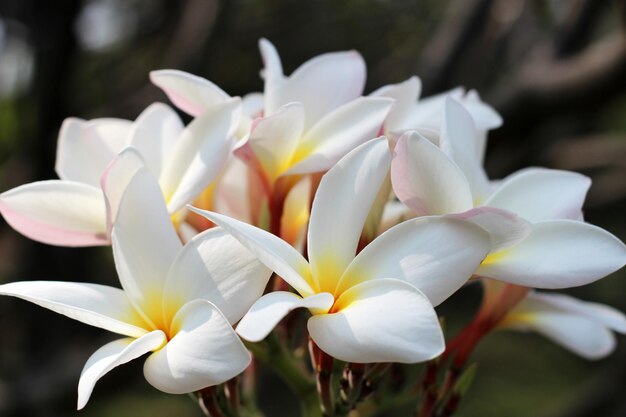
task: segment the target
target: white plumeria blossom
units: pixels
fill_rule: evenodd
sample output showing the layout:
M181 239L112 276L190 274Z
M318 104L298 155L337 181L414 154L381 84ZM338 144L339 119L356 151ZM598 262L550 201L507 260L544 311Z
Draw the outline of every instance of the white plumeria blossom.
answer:
M575 353L587 359L599 359L605 357L614 350L616 343L614 332L626 334L626 316L619 311L609 306L597 303L583 301L567 295L530 292L503 320L501 327L527 331L536 331Z
M116 202L124 191L124 186L138 167L145 165L158 179L170 213L174 215L190 202L218 175L234 146L231 136L240 116L240 99L228 99L214 108L200 115L186 127L172 108L160 103L151 104L133 123L119 119L97 119L88 121L72 118L66 119L60 131L57 151L56 170L60 179L36 182L19 186L0 195L0 211L11 226L29 238L45 243L62 246L84 246L110 244L111 219L115 218ZM124 153L126 147L133 147L135 155L119 156L127 161L119 165L115 173L107 168L119 152ZM102 186L109 187L109 201L104 200Z
M328 354L341 360L360 363L383 362L413 363L437 357L444 349L443 335L433 306L445 300L464 283L489 251L489 237L482 229L470 223L450 218L426 218L409 220L393 227L356 254L359 239L370 208L389 170L391 154L385 137L369 141L349 153L324 175L313 201L308 233L308 262L298 251L281 239L260 229L216 213L193 209L230 232L265 264L292 286L298 293L274 292L261 297L239 323L237 331L245 340L256 341L263 339L288 312L296 308L308 308L313 315L308 322L309 333L317 345ZM341 205L336 204L341 196Z
M115 264L123 289L88 283L32 281L11 283L0 286L0 294L18 297L82 322L126 336L104 345L89 358L81 374L78 389L78 409L85 406L97 381L115 367L150 352L144 366L144 375L148 382L161 391L177 394L191 392L226 381L243 371L248 365L251 357L232 327L262 293L271 272L234 238L220 229L212 229L198 235L183 247L175 231L156 180L146 168L141 168L133 176L121 200L112 238Z
M501 181L495 189L491 187L482 166L477 130L468 112L452 98L447 98L442 132L437 145L415 132L407 133L398 141L391 170L393 187L398 198L418 215L449 215L475 222L490 232L493 246L492 252L477 271L478 275L529 287L542 288L563 288L587 284L618 270L626 263L626 246L612 234L598 227L580 221L582 205L591 180L577 173L539 168L529 168L515 173Z
M378 134L394 102L393 98L381 97L361 97L365 83L366 69L362 56L356 51L335 52L317 56L304 63L288 77L284 75L280 58L274 46L265 39L261 39L259 44L265 67L263 72L265 80L264 94L244 97L245 119L238 133L244 140L239 146L238 155L245 159L255 158L260 165L260 170L272 184L280 175L303 174L326 171L348 152ZM151 72L151 81L162 89L176 106L192 115L212 108L230 96L208 80L176 70L161 70Z

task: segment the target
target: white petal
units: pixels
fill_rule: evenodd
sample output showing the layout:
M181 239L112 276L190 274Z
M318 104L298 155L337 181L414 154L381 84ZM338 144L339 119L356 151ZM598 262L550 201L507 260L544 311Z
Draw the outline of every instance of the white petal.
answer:
M114 157L126 144L132 125L130 121L119 119L96 119L88 121L74 118L64 119L59 135L57 147L56 164L55 169L61 179L75 181L99 187L100 178L106 167Z
M284 81L284 77L281 60L277 51L273 44L268 40L262 37L259 41L259 47L264 66L262 73L262 75L265 81L265 105L267 114L271 114L282 105L278 101L281 97L274 94L273 92L281 86Z
M261 296L272 272L257 260L257 258L233 237L222 229L213 228L196 236L182 249L169 271L165 289L166 305L172 315L187 302L197 299L204 299L211 302L222 311L231 324L237 322L257 299Z
M13 228L31 239L48 244L62 246L87 246L106 245L110 242L107 234L105 202L100 189L83 183L61 180L48 180L23 185L0 194L0 211L6 220Z
M447 215L450 217L465 220L473 223L484 229L489 234L491 242L491 251L494 252L501 250L524 240L530 233L532 227L530 223L515 214L508 211L492 207L478 207L462 213Z
M619 269L626 264L626 246L612 234L596 226L572 220L551 220L533 224L531 233L525 240L509 248L491 255L481 265L478 274L484 276L524 286L539 288L564 288L584 285L597 280Z
M396 101L385 121L385 132L396 132L409 127L413 122L410 118L410 109L415 106L418 98L421 92L422 86L421 81L418 76L414 76L401 83L395 84L382 87L370 94L370 96L379 97L387 97L392 98Z
M303 251L306 239L306 235L310 216L310 212L312 192L312 182L310 177L304 177L292 187L287 196L284 203L283 213L281 220L280 237L301 252Z
M271 115L279 106L296 101L300 102L304 105L306 112L306 129L312 126L323 117L340 106L353 100L360 96L364 88L366 72L365 62L359 53L355 51L328 53L314 57L295 70L293 74L270 91L266 91L266 112Z
M316 315L308 320L308 330L315 343L325 352L341 361L360 363L393 362L412 363L425 361L436 357L444 351L444 341L437 314L427 298L418 290L406 282L392 279L381 279L361 283L343 294L336 304L340 308L337 313Z
M334 166L322 179L315 196L311 212L308 235L308 253L313 275L317 280L322 291L333 292L340 277L348 265L354 258L363 227L373 202L388 172L390 163L390 152L386 138L378 138L370 141L353 150Z
M488 179L482 167L476 151L477 143L480 139L480 133L477 129L471 116L463 106L458 102L449 96L445 98L444 113L444 117L440 141L440 148L451 157L463 172L469 183L471 188L474 201L478 201L482 200L487 196L488 190Z
M590 178L574 172L537 168L530 168L519 171L504 179L490 197L485 201L485 205L506 209L517 214L531 222L554 219L577 219L580 215L586 194L591 184Z
M346 290L362 281L383 278L395 278L409 282L425 294L433 305L438 305L461 287L478 267L491 248L488 234L478 226L461 220L438 217L425 217L406 221L391 228L377 238L360 252L348 268L342 278L336 294Z
M142 155L134 148L128 147L121 151L113 160L102 176L101 182L101 186L105 199L107 211L107 230L110 235L114 221L116 219L120 201L130 181L139 170L145 166Z
M416 106L412 107L406 121L412 122L410 127L421 131L421 128L430 129L439 132L441 127L441 123L443 118L443 112L445 100L447 96L451 96L459 101L463 96L465 90L461 87L456 87L454 89L438 94L420 99Z
M159 330L155 330L136 339L132 338L119 339L106 344L96 351L87 361L81 373L78 388L78 410L81 410L87 403L98 380L114 368L139 357L146 353L157 349L166 343L167 339L165 334Z
M207 301L197 300L185 305L177 314L170 327L170 334L175 334L164 348L149 356L144 365L144 374L148 382L156 388L167 393L178 394L188 393L225 382L243 371L250 363L250 355L226 319L216 307Z
M290 103L280 108L272 115L258 120L250 134L248 142L266 174L272 182L289 167L294 153L300 141L303 132L305 115L304 109L300 103Z
M503 123L503 119L494 108L483 102L478 94L475 90L469 90L466 95L462 98L461 102L465 108L470 114L479 130L492 130L500 127Z
M290 312L298 308L307 308L311 310L316 314L322 314L327 312L331 307L334 301L332 294L326 293L320 293L304 298L289 292L278 291L270 293L260 298L250 309L241 320L236 329L237 333L243 338L252 342L257 342L263 340L282 319Z
M112 244L115 264L122 286L135 304L154 325L158 326L162 317L162 295L167 273L182 246L166 210L162 195L154 177L145 167L137 172L128 185L121 200L112 235Z
M203 78L178 70L159 70L150 72L150 79L152 83L161 88L176 107L193 116L197 116L229 99L229 95L213 83Z
M242 109L244 115L251 119L262 116L264 107L264 97L262 93L248 93L242 97Z
M402 135L397 144L391 168L392 183L395 193L402 202L414 210L417 215L442 214L465 212L473 207L471 188L461 169L442 151L428 140L416 132L412 131Z
M181 134L170 154L159 179L160 184L167 201L169 213L174 213L190 202L214 180L224 166L233 145L231 137L238 123L241 111L241 104L239 99L231 99L202 114L194 119Z
M536 331L577 354L588 359L599 359L608 355L614 350L616 342L613 333L601 323L588 316L577 311L569 311L554 303L552 299L553 295L539 294L529 294L509 315L505 320L505 327ZM585 304L577 299L578 303ZM563 304L561 300L558 304Z
M367 97L361 97L342 106L326 116L311 128L302 139L299 145L291 167L286 174L305 174L325 171L332 167L336 162L356 147L378 135L381 129L384 120L393 104L393 100L387 98Z
M232 156L227 163L227 165L217 182L213 200L213 206L215 211L228 216L233 217L246 223L253 223L251 216L252 212L251 203L256 203L262 199L260 195L264 191L259 187L251 187L249 178L250 174L248 166L240 159Z
M139 337L148 332L144 329L145 323L134 309L125 293L121 289L95 284L67 282L45 281L29 281L27 282L17 282L0 285L0 294L17 297L38 305L81 322L116 333L133 337Z
M129 145L137 149L142 156L146 165L156 177L159 177L166 160L173 148L176 140L183 130L183 124L176 112L170 107L161 103L154 103L144 110L134 123L130 136Z
M222 227L231 234L258 258L261 262L280 276L303 296L308 296L314 293L310 276L310 266L300 253L283 240L263 230L232 218L208 211L198 209L193 207L188 208L194 212L207 218L216 224Z

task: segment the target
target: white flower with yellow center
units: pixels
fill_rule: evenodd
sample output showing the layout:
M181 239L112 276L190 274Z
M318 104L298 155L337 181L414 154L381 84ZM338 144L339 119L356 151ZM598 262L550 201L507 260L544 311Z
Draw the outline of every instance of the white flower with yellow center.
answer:
M298 293L276 292L265 295L255 303L237 327L237 331L245 340L256 341L263 339L288 312L296 308L308 308L313 315L308 322L308 330L313 340L323 351L340 360L362 363L377 362L418 362L434 358L444 350L444 341L438 319L433 307L447 298L465 282L490 249L488 235L479 227L456 219L428 218L407 221L390 229L357 254L357 247L368 212L389 170L391 156L386 138L378 138L361 145L343 158L323 177L314 199L308 231L308 261L290 245L270 233L222 215L194 209L231 233L266 265L288 282Z
M251 357L231 326L239 320L254 301L261 295L271 272L236 240L220 229L213 229L198 235L183 247L173 227L156 179L143 167L133 176L121 201L112 237L115 264L123 289L87 283L34 281L0 284L0 294L18 297L82 322L126 336L104 345L89 358L81 374L78 389L78 409L85 406L97 381L113 368L150 352L144 366L144 375L148 382L161 391L177 394L191 392L226 381L244 370Z

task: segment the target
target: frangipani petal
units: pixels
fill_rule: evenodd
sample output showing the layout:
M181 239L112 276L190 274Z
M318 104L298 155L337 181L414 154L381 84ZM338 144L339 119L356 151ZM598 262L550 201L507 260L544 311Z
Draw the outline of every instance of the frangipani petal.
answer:
M384 278L394 278L408 282L425 294L433 305L438 305L460 288L470 277L490 250L490 242L488 234L478 226L465 221L442 217L425 217L406 221L388 230L363 249L349 266L338 285L336 295L341 293L363 281Z
M476 90L469 90L466 94L460 101L472 117L478 129L482 131L491 130L498 128L503 125L503 119L494 108L482 101ZM482 155L481 151L478 155Z
M107 211L107 229L109 236L112 231L113 224L117 216L120 201L130 181L139 170L145 166L143 157L136 148L128 147L121 151L113 160L104 173L101 180L101 186L105 199Z
M236 323L262 294L272 272L257 260L257 258L233 237L222 229L212 228L198 235L186 244L175 260L169 271L165 289L166 299L166 315L170 318L187 302L198 299L203 299L211 302L221 311L231 324Z
M529 222L514 213L501 209L483 206L472 209L462 213L448 215L448 217L469 221L484 229L489 234L491 242L491 251L495 252L514 245L523 240L530 234L532 226Z
M396 84L384 86L370 94L370 96L377 97L387 97L396 100L393 108L388 115L384 123L386 132L397 132L410 127L412 120L410 120L410 109L415 106L421 92L422 86L421 80L417 76L413 76L403 82Z
M463 106L463 105L448 95L445 100L442 130L440 140L440 147L445 153L449 155L463 172L471 188L474 202L481 201L487 196L489 186L488 179L484 171L476 149L480 140L480 134L471 116Z
M57 147L55 170L61 179L80 182L98 187L101 175L114 157L126 144L131 130L132 122L122 119L106 118L87 121L75 118L66 118L63 123L60 130Z
M304 136L296 151L291 168L287 170L286 175L301 174L306 174L325 171L329 169L340 159L356 147L377 136L387 115L393 104L393 100L381 97L361 97L344 105L327 115L312 127Z
M98 380L114 368L139 357L146 353L157 349L164 345L167 341L166 335L161 330L155 330L136 339L132 338L119 339L106 344L96 351L87 361L82 371L78 386L78 403L77 407L79 411L86 405Z
M354 258L363 227L373 202L389 170L391 156L387 140L383 137L369 141L353 150L326 173L322 179L313 202L310 219L308 235L308 253L313 275L318 282L322 291L334 292L339 279L347 267ZM338 211L337 197L341 197L343 205Z
M241 320L236 329L237 333L244 339L253 342L257 342L263 340L282 319L290 312L298 308L307 308L318 314L327 313L335 301L331 293L320 293L304 298L290 292L278 291L265 295L259 299L254 304Z
M281 86L284 81L284 77L281 60L277 51L273 44L268 40L262 37L259 41L259 47L264 66L262 73L262 75L265 81L265 106L267 114L271 114L283 104L288 104L286 103L279 103L278 100L282 97L273 93L277 89Z
M223 102L195 118L185 129L177 141L159 178L159 182L166 198L169 213L174 213L189 203L206 188L219 173L224 166L232 149L233 144L231 136L237 126L241 113L241 99L235 98Z
M23 185L0 194L0 211L6 220L14 229L31 239L48 244L62 246L96 246L109 244L109 239L107 233L105 202L100 189L83 183L60 180L48 180Z
M591 184L590 178L574 172L539 168L530 168L519 171L504 179L490 197L485 201L485 205L501 208L511 211L531 222L555 219L579 219L586 194Z
M183 124L177 113L170 107L161 103L153 103L141 113L134 123L130 136L129 145L137 149L143 158L148 169L158 178L165 164L170 152L174 148L176 140L183 130Z
M166 208L162 195L155 178L146 168L141 168L130 181L121 199L112 234L112 244L115 264L122 286L137 308L144 313L146 319L159 326L158 318L162 316L162 298L167 272L181 249L182 245L175 231Z
M361 283L347 291L336 302L337 312L333 314L322 314L313 316L308 322L308 330L315 343L325 352L342 361L358 363L394 362L413 363L425 361L438 356L444 349L444 340L436 312L424 294L408 283L393 279L380 279Z
M585 358L590 360L599 359L608 355L614 350L616 342L610 326L607 326L606 321L619 327L623 332L626 319L622 313L612 308L594 303L587 303L565 295L531 293L506 317L503 327L537 331L557 343Z
M564 288L585 285L616 271L626 264L626 246L612 234L596 226L573 220L550 220L533 224L531 233L525 240L513 246L492 254L483 262L477 274L507 282L534 288Z
M289 168L291 161L300 141L304 127L305 114L303 106L299 103L290 103L280 108L272 115L258 120L250 133L248 143L269 179L272 182Z
M314 284L311 280L311 276L309 264L299 252L283 240L263 230L232 218L208 211L198 209L193 207L188 207L192 211L207 218L227 231L232 235L258 258L262 263L275 272L302 295L306 297L314 294Z
M311 59L295 70L292 75L282 80L274 87L266 91L266 111L268 115L273 113L281 106L288 103L297 101L302 103L306 111L306 117L305 128L307 129L315 124L324 116L340 106L353 100L361 95L365 84L366 69L364 60L357 51L347 51L322 54ZM269 54L263 53L267 69L270 61L275 62L274 58L268 60ZM273 76L268 80L274 80Z
M164 392L174 394L188 393L225 382L243 371L250 362L250 355L241 341L237 336L228 321L214 305L207 301L197 300L185 305L175 316L170 327L170 335L174 335L165 347L149 356L144 365L144 376L151 385Z
M302 252L305 242L310 214L312 187L312 182L310 177L304 177L290 190L285 200L283 214L281 220L280 237L292 246Z
M395 148L395 153L391 167L391 175L394 191L400 200L414 211L418 216L429 215L437 215L463 212L473 207L473 202L471 188L463 172L443 151L415 131L411 131L401 136Z
M26 282L17 282L0 285L0 294L20 298L76 320L84 323L116 333L132 337L140 337L148 332L144 328L146 324L135 310L125 293L120 289L96 284L48 281L30 281Z
M197 116L218 105L231 97L216 85L206 79L178 70L158 70L150 72L150 79L152 83L161 88L176 107L193 116Z

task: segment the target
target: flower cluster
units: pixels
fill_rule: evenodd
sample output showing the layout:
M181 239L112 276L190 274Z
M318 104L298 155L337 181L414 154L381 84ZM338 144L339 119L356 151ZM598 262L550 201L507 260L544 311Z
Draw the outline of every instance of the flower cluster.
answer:
M317 406L328 416L357 407L386 368L379 364L428 362L419 416L432 416L442 407L454 412L454 378L441 388L431 376L447 366L458 376L477 342L495 328L535 330L588 359L610 354L615 344L614 331L626 333L626 317L616 309L534 289L559 289L592 283L626 265L626 246L609 232L583 221L582 206L591 181L581 174L544 168L527 168L495 182L482 169L488 132L502 125L501 117L474 92L460 88L420 100L421 83L417 76L363 96L366 73L364 59L355 51L329 53L312 58L286 77L275 47L265 39L260 41L265 91L234 98L208 80L176 70L155 70L149 76L178 109L193 117L186 127L174 109L162 103L152 104L133 121L107 118L91 120L66 119L59 133L56 171L60 179L25 184L0 195L0 212L13 228L33 240L60 246L111 245L121 289L90 283L28 281L0 284L0 294L18 297L83 322L124 336L98 349L86 362L78 386L78 409L85 406L98 379L117 366L150 352L143 369L148 382L161 391L178 394L200 391L208 413L218 414L213 388L247 370L253 352L260 361L268 358L268 340L289 358L293 339L308 343L319 393ZM477 315L459 335L447 344L435 308L471 280L482 283L484 298ZM347 363L338 399L331 381L334 360ZM297 308L307 314L290 315ZM435 398L427 392L441 390Z

